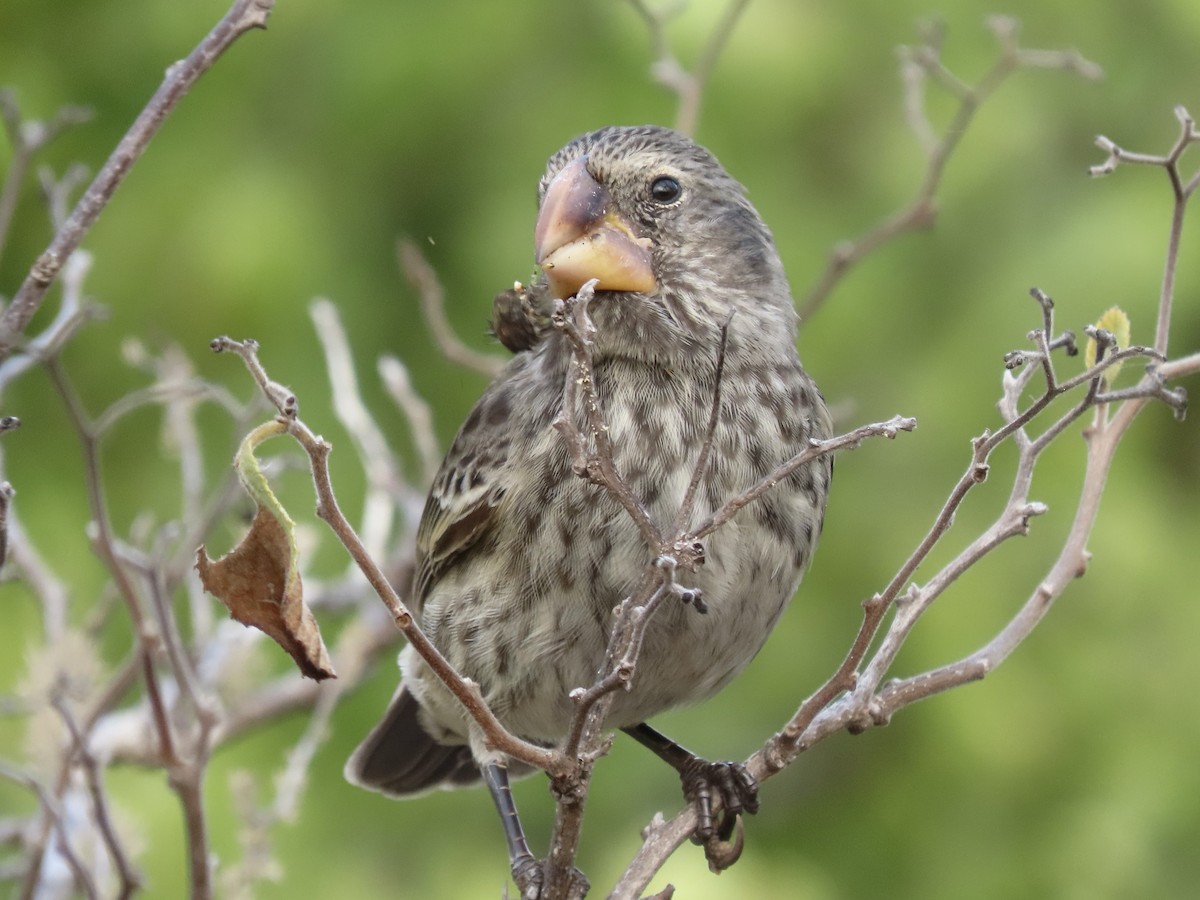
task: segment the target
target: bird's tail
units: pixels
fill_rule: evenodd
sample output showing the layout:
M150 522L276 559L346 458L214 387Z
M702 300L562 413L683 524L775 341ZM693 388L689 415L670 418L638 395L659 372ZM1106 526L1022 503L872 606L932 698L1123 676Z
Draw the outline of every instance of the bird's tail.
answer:
M411 796L439 787L450 788L471 785L481 779L480 771L468 747L464 745L448 745L437 742L422 726L418 714L421 707L411 693L401 684L382 719L351 755L344 769L345 778L354 785L393 797Z

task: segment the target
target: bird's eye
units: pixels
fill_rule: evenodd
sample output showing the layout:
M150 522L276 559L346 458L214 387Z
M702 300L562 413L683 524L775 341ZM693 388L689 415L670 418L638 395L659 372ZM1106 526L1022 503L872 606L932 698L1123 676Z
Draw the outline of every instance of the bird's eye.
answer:
M650 186L650 195L655 202L664 204L673 202L679 198L682 192L681 186L675 178L668 176L660 176L653 181Z

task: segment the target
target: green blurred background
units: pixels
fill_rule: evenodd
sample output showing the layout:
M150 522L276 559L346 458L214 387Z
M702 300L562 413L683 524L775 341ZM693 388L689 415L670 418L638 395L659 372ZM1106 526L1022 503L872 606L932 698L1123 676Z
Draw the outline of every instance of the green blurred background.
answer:
M812 284L834 242L857 234L913 195L923 161L902 120L894 46L914 40L917 20L939 12L948 26L945 59L962 78L973 82L996 58L984 14L1017 15L1028 47L1077 48L1107 71L1099 85L1057 72L1020 72L986 107L949 167L935 231L900 239L855 270L802 334L801 353L847 426L900 413L918 416L920 430L891 444L874 443L840 460L822 549L793 609L748 673L710 704L665 716L655 724L708 757L742 757L754 748L839 661L859 620L859 602L883 586L920 537L968 460L970 437L995 424L1001 357L1040 322L1027 290L1035 284L1056 297L1060 326L1077 330L1115 303L1129 311L1135 341L1150 342L1170 207L1162 172L1127 168L1104 181L1087 178L1097 132L1136 150L1162 152L1175 139L1174 103L1200 110L1200 3L1134 2L892 0L754 0L734 34L706 93L698 135L744 184L775 233L797 294ZM206 350L217 333L259 338L268 370L299 393L306 420L336 444L333 465L345 508L356 511L363 478L335 418L307 307L314 295L331 296L345 317L367 397L387 428L402 429L372 374L381 353L403 358L447 441L485 383L443 361L394 262L397 235L417 238L446 284L451 321L476 349L496 350L483 332L493 293L530 273L535 186L546 156L575 134L606 123L672 122L675 100L649 79L649 37L629 6L617 0L336 4L282 0L265 31L246 35L182 102L84 243L97 259L87 288L111 313L78 337L65 358L93 412L146 380L120 360L122 339L184 346L203 375L249 395L241 366ZM1024 647L989 679L904 711L888 729L828 740L767 786L742 862L718 878L707 873L699 849L683 848L654 884L676 883L680 897L1190 897L1200 879L1200 733L1197 577L1200 430L1150 407L1118 454L1087 571ZM260 898L499 896L505 872L502 836L486 794L476 790L393 804L345 785L341 763L391 695L396 675L386 664L339 707L296 823L274 830L280 880L257 886ZM66 103L91 105L96 119L57 141L45 161L98 168L174 60L184 55L225 9L223 2L6 0L0 11L0 83L16 87L26 114L44 119ZM1084 453L1076 428L1044 460L1033 492L1052 512L947 594L912 635L895 674L910 674L966 654L993 633L1037 584L1069 523ZM97 601L102 569L88 551L79 452L44 374L36 371L6 393L3 411L26 421L5 443L6 471L30 536L70 581L78 621ZM600 894L624 867L653 811L679 807L676 777L642 750L621 740L597 771L580 862ZM181 897L186 885L180 811L162 773L120 769L108 776L122 818L140 830L149 897ZM135 414L106 445L106 476L116 526L124 533L140 509L169 516L175 471L157 441L158 413ZM296 716L218 750L206 785L214 851L225 866L238 859L230 773L250 769L266 793L305 720ZM0 586L0 692L13 692L38 634L38 611L20 584ZM31 179L0 272L0 291L10 296L51 232ZM1199 253L1187 229L1172 344L1177 354L1200 347ZM998 453L993 478L962 510L941 562L980 529L1004 502L1013 454ZM725 4L694 1L669 30L684 64L694 61ZM532 836L544 843L552 807L540 777L517 787ZM216 411L204 415L212 468L222 465L235 437ZM281 485L298 519L313 506L303 475ZM0 755L19 755L22 721L0 719ZM27 795L1 785L4 814L26 807ZM331 539L320 532L326 571L341 564ZM236 522L211 541L221 551L235 539Z

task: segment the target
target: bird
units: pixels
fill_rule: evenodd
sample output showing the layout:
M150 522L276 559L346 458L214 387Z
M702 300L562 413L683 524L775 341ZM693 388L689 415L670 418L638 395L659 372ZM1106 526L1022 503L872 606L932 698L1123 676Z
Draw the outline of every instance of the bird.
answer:
M564 739L575 712L570 693L595 682L612 629L614 608L633 591L654 553L625 509L602 487L578 475L558 421L573 360L569 339L553 323L555 305L591 286L593 384L613 447L613 462L654 524L669 532L706 441L709 457L694 499L693 518L698 521L833 430L821 391L799 361L794 302L772 234L740 185L709 150L672 129L650 125L606 127L578 136L550 157L540 182L534 238L538 277L495 298L496 332L514 354L465 418L433 482L418 529L416 567L408 602L425 634L459 672L477 683L489 707L511 733L547 747ZM631 686L615 695L605 726L623 730L679 770L686 795L701 803L701 838L730 834L730 815L757 810L757 785L739 764L702 761L652 728L646 720L668 709L702 701L725 687L760 650L798 587L821 532L833 469L828 456L809 461L703 541L704 564L680 577L702 602L660 605L649 624ZM536 867L508 792L509 775L528 774L524 767L485 746L481 732L410 645L400 653L401 682L385 713L345 765L350 783L397 798L485 781L503 817L514 879L536 881ZM713 825L711 792L719 793L725 817Z

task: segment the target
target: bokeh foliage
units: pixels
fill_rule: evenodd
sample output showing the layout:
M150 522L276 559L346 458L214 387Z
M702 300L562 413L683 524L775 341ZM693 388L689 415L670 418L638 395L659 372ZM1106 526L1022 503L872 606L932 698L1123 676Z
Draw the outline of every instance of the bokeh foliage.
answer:
M402 427L373 381L374 359L388 351L406 360L447 441L484 383L442 360L394 263L397 234L418 238L446 285L452 322L480 350L492 294L530 273L534 188L546 156L576 133L605 123L671 122L675 101L648 78L649 41L636 16L619 0L336 4L281 0L266 32L245 36L181 104L84 244L97 258L88 288L111 312L79 336L65 358L93 411L146 380L121 361L122 340L182 344L204 375L250 393L240 366L206 352L216 334L257 337L270 373L299 393L305 420L340 447L331 460L344 507L352 511L363 480L336 421L306 305L315 294L333 297L346 319L368 398L387 425ZM1170 209L1161 171L1125 169L1099 182L1086 176L1099 132L1134 150L1164 151L1175 136L1174 103L1200 113L1195 48L1200 42L1200 4L1010 0L1006 7L963 0L943 5L947 63L968 81L984 71L996 53L982 16L1000 11L1020 17L1028 47L1076 47L1107 70L1098 86L1061 73L1019 73L987 106L951 164L934 231L901 239L856 270L802 333L801 353L847 426L901 412L919 417L917 433L840 460L823 545L795 607L747 674L705 707L664 716L658 725L707 756L745 756L839 660L858 620L858 602L881 586L910 551L968 460L968 438L995 423L1001 356L1041 321L1026 291L1034 283L1056 297L1060 326L1078 330L1116 303L1130 313L1134 341L1149 341ZM742 862L716 880L696 850L682 850L663 873L686 896L876 897L1183 896L1200 880L1200 800L1196 543L1200 533L1200 431L1151 407L1118 457L1092 547L1093 564L1025 647L987 680L904 712L888 729L828 741L768 786ZM734 33L706 95L698 135L745 184L776 236L797 293L812 283L834 242L859 233L914 192L922 160L902 121L894 45L913 40L916 20L939 11L925 0L755 0ZM387 666L339 708L296 824L275 831L281 881L260 886L259 897L496 897L504 878L503 843L486 794L476 790L394 805L346 786L340 766L395 687ZM0 12L0 82L16 87L26 114L46 118L65 103L92 105L97 118L59 140L45 159L59 171L76 160L97 168L161 78L224 10L224 3L6 1ZM3 411L26 423L5 441L6 473L31 536L69 582L79 618L95 603L103 574L88 551L79 453L44 374L35 373L5 394ZM1082 442L1068 434L1042 463L1034 494L1052 513L962 582L917 629L900 663L911 673L973 650L1033 588L1067 526L1082 462ZM674 775L638 748L621 742L598 770L580 864L601 888L621 870L651 813L680 803ZM122 814L143 836L150 897L181 896L185 878L179 809L158 772L115 770L109 779ZM106 445L105 478L119 531L144 510L167 516L172 483L154 412L139 412ZM303 723L296 717L219 750L206 783L215 852L228 864L238 857L230 773L250 769L264 790ZM0 585L0 692L16 685L38 616L21 585ZM0 269L0 291L10 295L51 233L32 180ZM1186 228L1173 349L1200 347L1200 271L1193 224ZM669 31L685 64L695 58L724 4L697 0ZM968 502L954 529L963 542L1004 502L1004 454L989 486ZM237 439L217 411L205 416L210 467L224 466ZM517 792L534 835L548 829L544 781L529 780ZM297 518L313 504L305 477L291 475L280 489ZM19 753L21 719L1 719L0 754ZM341 565L331 539L320 531L319 565ZM0 783L4 813L29 799ZM236 523L210 544L236 540Z

